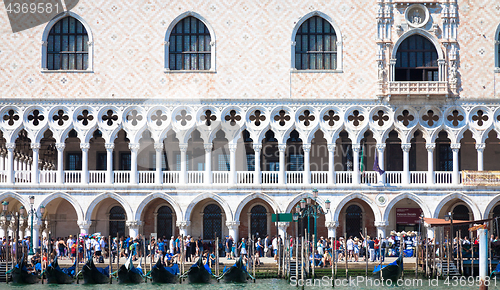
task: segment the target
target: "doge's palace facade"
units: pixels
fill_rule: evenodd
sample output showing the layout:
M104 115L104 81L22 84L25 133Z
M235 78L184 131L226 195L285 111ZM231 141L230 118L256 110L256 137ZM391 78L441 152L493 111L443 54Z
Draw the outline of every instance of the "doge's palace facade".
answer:
M293 235L307 227L307 221L271 223L271 214L295 212L295 207L317 188L319 204L328 212L318 219L318 235L329 236L356 235L366 227L370 235L386 235L389 231L418 230L419 216L439 218L452 211L455 219L479 219L500 215L500 138L500 84L500 2L455 0L269 1L260 4L255 1L80 1L77 6L36 27L12 34L6 13L1 15L0 68L0 201L8 202L8 211L17 211L21 205L30 208L29 196L35 196L34 208L46 207L44 215L37 214L33 228L36 236L50 234L55 237L94 232L115 236L157 233L158 237L185 234L209 240L217 236L231 235L236 238L288 232ZM0 237L11 233L15 227L2 216L0 220ZM28 216L21 219L20 231L29 233Z

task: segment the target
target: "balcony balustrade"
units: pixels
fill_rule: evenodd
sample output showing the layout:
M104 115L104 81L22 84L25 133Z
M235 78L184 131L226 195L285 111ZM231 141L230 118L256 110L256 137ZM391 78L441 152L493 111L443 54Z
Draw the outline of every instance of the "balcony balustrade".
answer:
M398 81L396 82L388 82L387 89L387 94L390 95L445 95L449 93L448 86L448 82L434 81L413 81L415 82L407 81Z
M359 174L359 186L374 186L382 184L390 186L421 186L447 184L454 184L454 178L453 171L433 171L433 181L429 180L429 171L386 171L383 177L375 171L366 171ZM457 177L457 185L466 186L500 186L500 171L461 171ZM287 171L283 183L291 186L307 184L320 185L330 185L329 178L330 173L326 171L312 171L308 179L305 171ZM256 179L256 171L236 171L234 184L248 185L261 184L280 184L280 171L260 171L260 183ZM155 184L181 184L182 176L182 171L163 171L159 183L156 171L137 171L137 183L142 185ZM81 184L85 182L84 171L67 170L62 172L62 184ZM354 171L336 171L331 173L335 185L355 184ZM32 170L18 170L13 172L13 184L31 184L35 183ZM211 171L211 184L226 185L232 184L231 177L231 171ZM101 170L92 170L87 173L87 184L106 184L107 171ZM206 171L186 171L186 184L204 184L206 179ZM38 179L40 184L57 184L57 177L58 171L52 170L40 170ZM114 184L128 184L132 183L131 171L112 171ZM9 173L4 169L0 174L0 184L9 183ZM408 174L408 179L403 178Z

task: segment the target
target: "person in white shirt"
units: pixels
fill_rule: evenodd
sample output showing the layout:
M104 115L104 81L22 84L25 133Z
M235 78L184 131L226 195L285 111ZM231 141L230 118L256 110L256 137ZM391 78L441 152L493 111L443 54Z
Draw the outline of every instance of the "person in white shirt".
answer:
M99 244L100 242L101 253L104 249L105 251L105 246L106 244L104 238L100 238Z
M71 256L71 248L74 243L74 240L72 239L72 235L70 235L66 243L67 249L67 253L68 257Z
M277 260L278 245L278 241L277 237L274 237L272 241L272 246L274 254L274 260Z
M352 261L354 246L354 242L352 236L350 236L346 243L347 253L347 259L348 259Z
M174 252L174 240L175 240L174 236L172 236L169 242L169 250L172 255L176 254Z

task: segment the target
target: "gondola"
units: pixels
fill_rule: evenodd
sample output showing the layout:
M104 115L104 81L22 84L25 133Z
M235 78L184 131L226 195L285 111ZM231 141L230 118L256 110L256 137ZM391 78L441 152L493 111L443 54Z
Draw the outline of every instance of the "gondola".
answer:
M84 280L84 284L104 284L109 283L109 265L105 268L100 268L96 267L93 261L93 259L89 259L82 269L82 272Z
M124 265L122 265L118 271L118 278L119 284L131 283L134 284L142 283L144 280L143 275L142 268L138 267L138 268L134 267L132 260L131 261L132 257L131 255L130 257Z
M12 278L14 283L23 284L35 284L39 282L39 276L34 273L29 273L24 260L24 253L22 257L18 262L14 268L8 271L12 274Z
M48 265L46 271L45 269L48 284L70 284L74 282L76 263L72 266L68 268L61 268L58 264L58 260L56 256L54 260L54 261Z
M173 266L171 267L164 267L163 262L162 264L161 259L158 259L157 263L153 267L151 271L151 276L153 283L176 283L178 282L178 278L179 270L178 264L173 264Z
M212 275L211 270L208 266L208 265L203 264L203 259L200 257L196 263L192 265L186 274L190 283L209 283Z
M377 279L383 278L385 280L391 280L394 282L398 280L401 276L403 271L403 257L404 256L400 255L397 260L385 266L382 266L382 269L380 269L380 265L376 266L373 272L373 277Z
M250 276L245 267L242 257L240 255L240 257L233 266L226 270L227 269L224 270L222 275L217 279L219 279L223 278L225 282L245 283Z

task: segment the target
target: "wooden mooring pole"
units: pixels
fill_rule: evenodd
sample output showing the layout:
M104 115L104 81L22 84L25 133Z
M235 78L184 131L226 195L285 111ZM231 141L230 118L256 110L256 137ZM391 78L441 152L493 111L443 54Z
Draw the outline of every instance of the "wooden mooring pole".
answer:
M108 238L108 243L109 255L108 254L109 261L109 269L110 267L109 274L110 272L109 279L109 284L112 284L112 277L111 273L113 272L112 269L112 244L111 235L109 235Z

